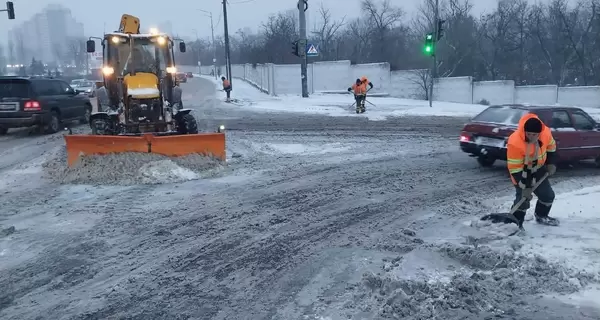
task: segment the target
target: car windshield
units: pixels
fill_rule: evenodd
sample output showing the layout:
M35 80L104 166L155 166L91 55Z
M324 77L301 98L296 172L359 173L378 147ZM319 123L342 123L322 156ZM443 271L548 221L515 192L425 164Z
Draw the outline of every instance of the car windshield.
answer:
M23 80L15 79L2 79L0 82L0 99L5 97L10 98L30 98L30 86L28 82Z
M494 123L498 124L517 125L522 116L526 114L529 111L521 109L508 107L489 107L474 118L473 117L473 121L478 122Z
M147 72L157 74L158 72L156 65L158 60L159 67L161 71L167 70L166 59L168 51L168 46L162 46L148 39L141 39L133 38L133 48L130 50L129 40L112 47L114 51L112 56L116 56L119 63L114 64L115 73L117 73L123 76L133 71L138 72Z
M72 80L70 84L70 85L74 87L79 86L80 86L83 81L84 80Z

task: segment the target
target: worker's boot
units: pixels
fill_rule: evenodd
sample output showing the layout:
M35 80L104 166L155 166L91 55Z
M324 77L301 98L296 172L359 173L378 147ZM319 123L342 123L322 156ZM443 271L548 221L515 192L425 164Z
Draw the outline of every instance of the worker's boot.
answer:
M536 204L535 211L535 218L537 223L545 225L554 226L558 226L559 224L559 220L555 218L551 217L549 217L549 213L552 206L552 203L545 203L538 200Z

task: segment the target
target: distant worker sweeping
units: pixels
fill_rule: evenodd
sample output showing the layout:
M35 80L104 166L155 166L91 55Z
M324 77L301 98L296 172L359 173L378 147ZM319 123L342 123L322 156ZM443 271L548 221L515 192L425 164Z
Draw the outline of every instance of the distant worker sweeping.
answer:
M353 92L354 94L355 101L356 105L356 113L363 113L366 111L365 102L367 90L365 85L362 83L361 79L356 79L355 83L350 87L348 88L348 92Z
M226 93L227 99L226 97L226 102L230 102L230 96L231 90L232 90L230 81L223 76L221 77L223 89Z
M555 198L555 194L547 177L553 175L556 171L555 159L556 149L556 143L549 128L534 114L530 113L520 118L518 129L508 137L507 148L507 166L516 190L514 205L521 203L513 214L518 222L518 226L522 231L526 212L534 193L538 198L534 213L537 223L556 226L560 223L556 218L548 217Z

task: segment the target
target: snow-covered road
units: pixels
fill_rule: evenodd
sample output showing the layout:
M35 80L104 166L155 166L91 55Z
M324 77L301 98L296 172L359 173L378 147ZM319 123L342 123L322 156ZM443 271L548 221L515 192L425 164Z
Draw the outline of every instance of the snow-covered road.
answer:
M558 192L577 189L578 195L558 195L556 211L565 218L562 227L550 231L527 222L530 236L510 242L467 229L465 221L508 205L510 188L503 166L484 170L457 149L457 132L466 119L446 109L440 117L411 101L372 100L388 113L355 115L349 107L340 106L340 97L313 98L338 100L297 106L301 112L281 110L296 98L272 98L239 81L234 81L234 97L244 102L240 105L226 104L210 80L195 78L183 85L185 105L193 108L202 128L212 130L223 123L227 129L229 164L207 178L169 184L120 186L57 184L43 178L41 164L62 142L60 135L42 137L16 134L0 139L0 172L3 184L0 188L0 288L0 319L271 319L482 319L493 316L521 319L599 319L600 311L593 304L599 269L590 268L600 252L594 246L598 220L583 204L588 200L572 200L598 191L582 188L600 182L600 170L584 166L559 172L554 180ZM577 247L559 239L574 238L579 229Z

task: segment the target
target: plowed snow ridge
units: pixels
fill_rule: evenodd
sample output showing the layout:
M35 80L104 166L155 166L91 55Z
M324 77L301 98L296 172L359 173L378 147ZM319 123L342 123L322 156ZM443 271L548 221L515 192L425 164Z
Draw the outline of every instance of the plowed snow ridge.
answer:
M126 153L83 157L76 166L69 168L66 164L66 150L62 147L43 165L45 177L53 181L64 184L128 185L145 184L157 184L181 182L212 176L218 173L224 167L222 161L196 154L183 157L172 158L156 154L134 153Z

